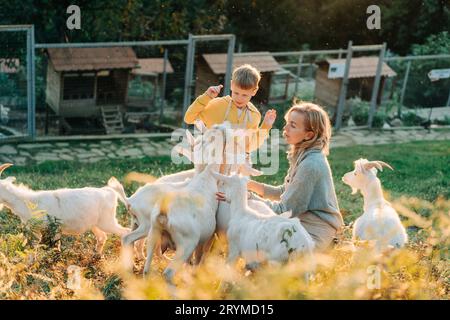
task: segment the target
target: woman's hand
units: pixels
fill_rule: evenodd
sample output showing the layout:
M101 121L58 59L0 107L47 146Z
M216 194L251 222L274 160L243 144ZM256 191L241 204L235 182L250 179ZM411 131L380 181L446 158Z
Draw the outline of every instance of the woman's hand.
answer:
M261 196L262 196L264 192L264 188L262 184L258 182L251 180L249 180L247 185L248 191L251 191L256 193Z

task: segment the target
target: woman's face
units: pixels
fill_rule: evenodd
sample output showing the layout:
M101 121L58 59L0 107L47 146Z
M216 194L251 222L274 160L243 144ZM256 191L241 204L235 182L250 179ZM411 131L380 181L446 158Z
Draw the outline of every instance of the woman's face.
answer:
M313 137L314 133L311 131L307 131L304 124L306 119L302 113L295 111L291 111L287 117L286 124L283 129L283 135L285 139L288 144L293 145L297 144L305 140L309 140Z

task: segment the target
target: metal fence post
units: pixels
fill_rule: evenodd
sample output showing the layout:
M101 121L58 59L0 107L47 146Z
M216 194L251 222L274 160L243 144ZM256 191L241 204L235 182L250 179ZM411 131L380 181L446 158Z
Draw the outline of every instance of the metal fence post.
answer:
M405 93L409 76L411 65L411 60L409 60L407 64L407 66L406 70L402 87L401 95L400 99L400 103L398 109L398 117L401 117L401 107L403 104Z
M450 106L450 90L449 92L449 96L447 101L446 106Z
M165 106L165 93L166 89L167 71L168 52L168 48L164 50L163 70L163 80L161 92L160 97L161 100L160 107L159 124L161 124L163 116L163 114Z
M297 95L299 80L300 80L300 76L302 67L303 59L303 54L301 54L298 59L297 74L297 76L295 84L295 88L294 95L295 96Z
M379 58L376 71L376 76L374 80L373 90L372 92L370 110L369 109L368 126L369 128L373 128L372 127L373 120L377 105L377 100L379 89L381 77L382 68L384 61L384 57L386 49L386 43L383 43L382 47L379 54Z
M234 53L236 36L232 35L229 40L228 44L227 57L227 64L225 78L224 83L224 95L229 95L230 93L231 80L233 64L233 59Z
M344 110L348 84L349 80L348 79L351 61L353 53L352 46L352 41L349 41L348 44L346 56L346 59L344 75L342 82L337 110L336 116L335 129L338 130L341 128L342 124L342 118Z
M185 79L184 91L183 110L183 115L185 114L191 102L191 89L192 73L191 69L193 69L194 50L194 42L193 35L189 33L188 42L186 66ZM186 123L183 120L182 123L183 128L187 127Z
M27 32L27 106L28 104L27 120L28 134L33 141L36 135L35 116L35 53L34 25L31 25Z

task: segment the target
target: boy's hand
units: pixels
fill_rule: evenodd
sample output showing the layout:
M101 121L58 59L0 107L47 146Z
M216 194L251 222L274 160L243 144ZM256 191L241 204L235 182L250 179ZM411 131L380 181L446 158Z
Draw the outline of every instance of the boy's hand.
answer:
M262 121L268 125L268 126L272 127L273 123L274 124L276 117L276 111L277 110L271 109L267 111L264 117L264 121Z
M219 85L217 86L211 86L207 89L206 93L209 97L214 98L216 98L219 94L221 90L223 87L223 85Z

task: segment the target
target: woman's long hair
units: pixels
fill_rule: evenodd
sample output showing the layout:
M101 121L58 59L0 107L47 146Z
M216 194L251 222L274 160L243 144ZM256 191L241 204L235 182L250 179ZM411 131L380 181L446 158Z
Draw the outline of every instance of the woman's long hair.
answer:
M303 114L305 121L304 125L306 130L314 132L314 136L309 140L304 140L294 145L293 144L288 152L289 163L294 164L300 154L309 149L320 149L325 155L329 155L329 147L331 136L331 123L328 115L324 109L317 105L312 103L299 101L295 101L293 106L288 111L285 116L286 121L291 112L297 112Z

